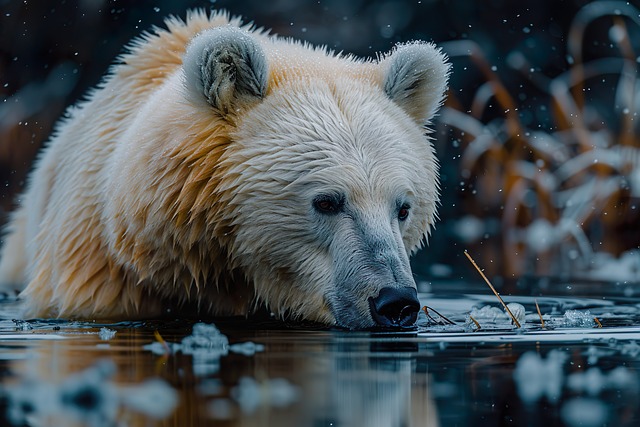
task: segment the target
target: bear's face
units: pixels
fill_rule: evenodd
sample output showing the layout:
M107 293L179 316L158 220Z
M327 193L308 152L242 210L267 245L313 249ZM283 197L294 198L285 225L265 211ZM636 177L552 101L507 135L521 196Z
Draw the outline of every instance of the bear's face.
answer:
M353 329L408 326L414 323L420 307L408 257L422 244L434 222L438 197L437 161L421 124L440 106L448 72L443 56L430 45L416 44L403 46L374 66L372 78L295 73L294 77L276 84L267 78L268 63L256 42L240 30L228 28L229 35L217 32L205 46L223 44L222 53L208 52L199 61L200 82L213 81L216 77L207 76L208 68L219 77L219 85L203 83L195 89L205 94L209 104L233 121L232 142L219 162L227 177L219 186L232 231L227 250L254 286L257 299L278 315L317 321ZM242 75L241 66L232 65L234 54L228 47L229 40L238 40L235 49L246 57L235 54L236 59L244 64L253 63L252 73ZM224 66L233 70L232 91L220 77ZM223 67L213 62L212 57L222 58L226 53L231 57L222 60ZM185 58L185 70L196 45L196 40Z
M243 118L233 138L234 146L225 160L243 178L237 184L231 210L238 213L234 253L246 253L246 269L253 272L255 283L273 282L279 286L257 286L257 295L278 313L289 312L307 318L358 328L375 326L369 300L378 296L383 287L415 289L408 256L417 247L433 222L437 197L436 163L431 147L419 128L399 107L370 85L351 81L335 81L331 86L323 81L301 80L290 84L269 95ZM403 303L416 305L408 293Z

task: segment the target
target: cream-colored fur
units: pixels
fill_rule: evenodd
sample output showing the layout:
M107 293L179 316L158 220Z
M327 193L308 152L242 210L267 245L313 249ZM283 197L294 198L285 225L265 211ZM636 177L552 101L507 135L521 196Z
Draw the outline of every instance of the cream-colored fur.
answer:
M139 38L87 101L70 110L40 158L6 236L0 260L0 281L25 284L26 316L101 318L131 318L159 316L177 310L184 314L245 314L263 304L278 315L357 327L371 326L366 300L385 284L375 283L373 270L362 273L359 247L379 248L394 275L411 277L407 257L422 244L434 222L438 195L437 163L424 129L442 102L449 70L443 55L432 45L419 42L401 45L377 61L362 61L256 31L223 13L190 12L185 22L172 18L166 22L168 28ZM321 216L311 208L315 196L328 192L342 193L346 200L344 216ZM395 217L400 202L411 204L409 219L400 221Z

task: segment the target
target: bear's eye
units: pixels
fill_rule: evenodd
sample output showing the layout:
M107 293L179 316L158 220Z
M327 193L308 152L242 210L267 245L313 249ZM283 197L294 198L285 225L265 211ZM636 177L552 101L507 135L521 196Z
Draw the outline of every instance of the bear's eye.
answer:
M344 202L343 198L336 195L320 195L313 200L313 206L316 211L320 213L328 215L333 214L340 212L343 208Z
M409 215L410 206L409 205L405 203L400 208L398 212L398 219L401 221L403 221L407 219Z

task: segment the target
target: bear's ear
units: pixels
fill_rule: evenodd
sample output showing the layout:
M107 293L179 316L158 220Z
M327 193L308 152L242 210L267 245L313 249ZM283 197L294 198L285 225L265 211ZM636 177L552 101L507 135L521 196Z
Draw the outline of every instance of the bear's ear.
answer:
M433 44L421 42L410 43L398 45L380 61L380 68L382 75L383 88L388 97L402 108L415 120L421 124L427 124L432 118L444 101L444 95L447 88L450 66L444 53Z
M202 32L191 41L183 58L183 67L185 75L185 83L191 97L207 101L213 107L224 115L243 107L251 105L264 97L267 85L268 67L264 52L258 42L245 31L240 28L229 26L215 28Z

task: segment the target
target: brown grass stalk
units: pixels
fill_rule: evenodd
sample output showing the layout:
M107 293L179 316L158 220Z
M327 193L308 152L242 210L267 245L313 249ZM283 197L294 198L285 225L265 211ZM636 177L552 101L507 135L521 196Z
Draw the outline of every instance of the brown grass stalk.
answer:
M469 316L470 320L474 323L477 328L476 330L480 330L481 328L481 326L477 320L475 319L470 315Z
M603 327L601 323L597 317L594 317L594 321L596 322L598 328L602 328Z
M439 318L443 320L445 324L455 325L455 322L452 321L445 316L440 313L436 310L432 308L425 305L422 309L424 311L428 318L437 323L443 323L435 319L430 315L429 310L435 313Z
M512 319L515 325L519 328L521 328L521 325L517 319L512 313L499 294L476 263L469 253L465 249L464 253L469 260L473 265L496 296L504 308Z
M536 306L537 312L541 321L541 327L544 328L545 328L545 322L541 313L541 311L538 304L537 299L534 300Z

